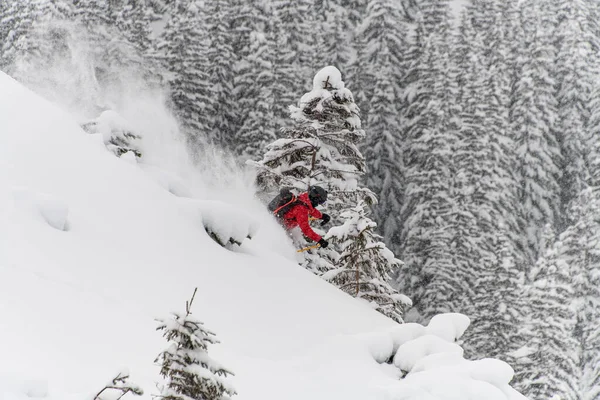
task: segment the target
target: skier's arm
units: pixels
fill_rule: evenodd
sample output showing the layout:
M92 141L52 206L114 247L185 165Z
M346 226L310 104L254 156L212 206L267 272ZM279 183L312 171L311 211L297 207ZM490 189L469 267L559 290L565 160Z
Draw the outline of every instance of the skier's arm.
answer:
M310 216L311 216L317 219L321 219L323 218L323 214L317 209L313 207L310 211Z
M308 222L309 213L307 209L303 207L297 207L299 208L298 212L296 216L296 220L300 228L305 236L314 241L318 243L321 239L321 236L314 232L310 226ZM311 213L313 215L318 218L317 216ZM321 213L317 211L319 214Z

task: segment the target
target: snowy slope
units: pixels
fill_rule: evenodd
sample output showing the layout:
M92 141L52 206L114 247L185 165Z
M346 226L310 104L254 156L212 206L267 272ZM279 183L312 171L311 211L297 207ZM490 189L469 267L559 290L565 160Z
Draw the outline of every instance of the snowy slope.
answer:
M70 115L27 90L0 72L0 322L0 399L48 398L53 400L89 398L123 367L128 367L133 380L145 389L144 399L157 393L158 368L152 362L165 345L153 319L183 308L194 287L198 287L193 313L217 334L222 343L211 347L209 354L237 374L231 380L238 392L237 399L499 399L522 398L507 385L513 373L509 366L493 359L469 363L461 358L462 350L453 342L467 326L466 318L458 315L442 316L428 328L409 324L400 326L310 274L293 262L295 254L284 235L246 190L227 197L227 186L215 193L196 181L202 175L174 178L174 171L138 164L131 157L117 158L105 148L101 135L85 134ZM203 229L207 221L227 232L257 233L232 252L217 245ZM401 369L413 371L400 381ZM383 362L393 358L394 365Z

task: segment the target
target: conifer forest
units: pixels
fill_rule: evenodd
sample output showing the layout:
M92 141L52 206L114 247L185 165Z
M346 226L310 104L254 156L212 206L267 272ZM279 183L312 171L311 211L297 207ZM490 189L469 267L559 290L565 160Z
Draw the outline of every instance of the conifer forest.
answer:
M331 248L306 253L304 266L344 290L379 304L378 310L398 322L426 322L438 313L457 312L467 315L473 323L463 338L466 358L495 357L506 361L516 370L512 386L532 400L600 400L600 2L591 0L0 0L0 69L27 85L54 95L46 77L65 70L61 85L78 87L77 94L66 102L88 105L85 117L92 120L118 100L114 89L127 80L167 89L165 101L177 118L191 152L212 145L243 166L258 168L257 187L266 198L284 184L294 187L304 170L319 171L320 183L332 192L327 212L332 215ZM333 106L315 88L312 77L328 65L340 70L343 86L326 87L337 101ZM355 269L361 269L371 290L353 282ZM315 154L294 147L295 137L309 143ZM357 262L351 255L369 249L368 262ZM320 123L323 137L310 131ZM335 172L351 170L356 179ZM286 159L291 148L300 152Z

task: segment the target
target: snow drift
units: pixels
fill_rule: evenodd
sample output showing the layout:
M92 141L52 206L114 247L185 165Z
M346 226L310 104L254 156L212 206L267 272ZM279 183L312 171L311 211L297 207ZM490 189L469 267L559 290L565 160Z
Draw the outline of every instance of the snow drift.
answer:
M101 133L86 134L70 116L0 72L0 322L0 397L6 399L47 398L56 400L90 398L125 366L134 381L145 390L144 399L156 393L158 369L152 362L166 344L156 330L155 318L183 308L194 287L199 287L192 313L218 335L221 344L209 348L210 355L236 373L231 380L238 393L236 399L387 399L523 399L509 386L513 369L499 360L465 361L456 340L468 327L468 318L455 314L436 316L427 327L414 324L398 325L294 264L295 254L282 232L254 199L243 194L233 198L204 189L190 178L202 179L202 173L185 177L156 166L116 157L106 146ZM237 244L223 248L207 232L206 225L221 235L237 238Z

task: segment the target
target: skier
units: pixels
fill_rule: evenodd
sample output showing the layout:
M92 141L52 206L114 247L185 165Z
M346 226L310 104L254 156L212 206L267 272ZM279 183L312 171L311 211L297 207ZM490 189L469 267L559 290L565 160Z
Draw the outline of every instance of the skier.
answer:
M292 207L282 215L282 221L285 227L289 230L299 226L304 235L310 239L318 243L321 247L326 248L329 243L314 231L309 224L309 218L311 217L322 220L321 225L324 225L329 222L330 218L328 214L319 212L315 207L324 203L327 199L327 191L319 186L311 186L308 191L297 196L297 200L293 203Z

